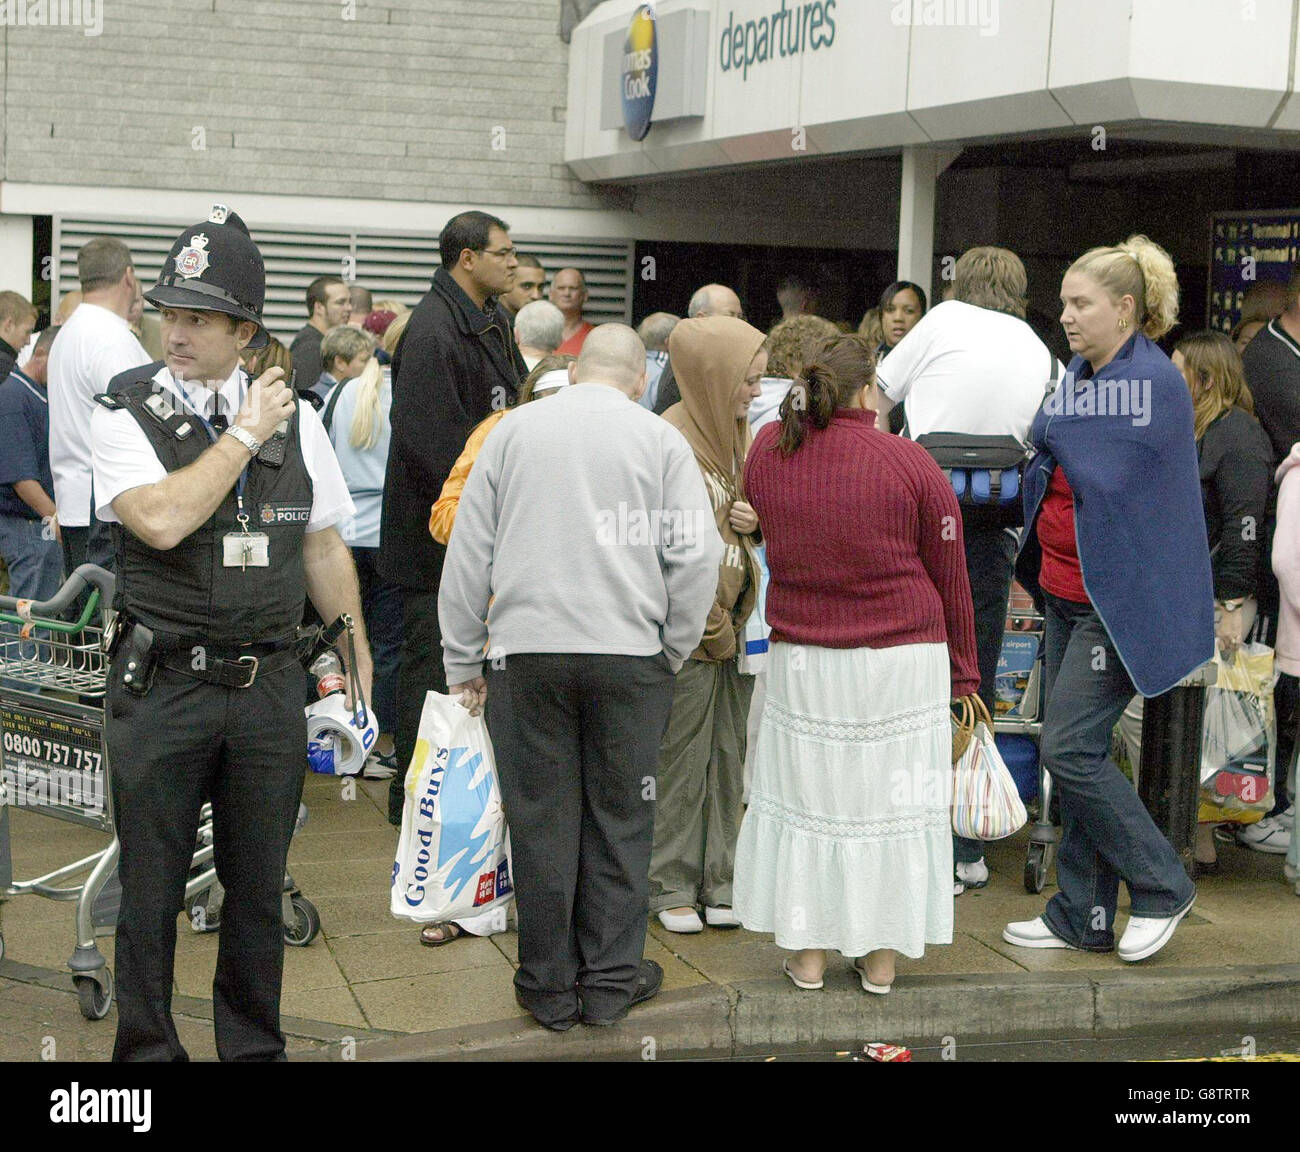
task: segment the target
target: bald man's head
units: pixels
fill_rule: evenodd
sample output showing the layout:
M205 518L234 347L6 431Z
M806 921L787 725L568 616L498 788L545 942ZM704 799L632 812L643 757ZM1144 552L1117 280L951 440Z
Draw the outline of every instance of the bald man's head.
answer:
M577 362L569 367L572 383L603 383L617 388L637 401L643 393L646 385L646 356L644 344L633 329L623 324L607 323L596 327L587 335Z
M570 322L581 318L583 308L588 298L587 286L582 272L575 268L565 268L556 273L552 279L550 291L550 301L561 310Z
M82 291L74 290L65 294L60 301L55 314L51 322L52 326L58 326L65 323L82 301Z
M718 284L708 284L697 290L691 298L688 308L688 317L693 318L699 316L728 316L738 318L743 318L743 310L738 296L731 288Z

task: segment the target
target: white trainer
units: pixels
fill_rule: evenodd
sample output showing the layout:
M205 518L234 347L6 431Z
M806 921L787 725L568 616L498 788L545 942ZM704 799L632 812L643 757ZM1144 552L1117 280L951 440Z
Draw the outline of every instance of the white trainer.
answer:
M1289 848L1294 828L1295 815L1294 805L1275 816L1263 818L1257 822L1239 830L1236 837L1239 844L1259 852L1267 854L1285 855Z
M742 923L731 907L705 907L705 922L711 927L722 929L740 928Z
M1170 917L1155 918L1132 916L1117 947L1119 957L1128 962L1136 962L1155 954L1168 943L1181 920L1191 909L1195 901L1195 895L1184 908Z
M668 910L658 912L658 918L661 924L669 931L680 934L690 934L702 932L704 926L697 912L692 910L688 913L675 913Z
M984 888L989 882L989 870L982 856L978 861L967 863L956 863L955 868L956 881L962 883L965 888L974 890Z
M1003 931L1002 936L1005 941L1020 947L1043 949L1058 949L1079 950L1075 946L1056 935L1040 916L1032 920L1007 924Z

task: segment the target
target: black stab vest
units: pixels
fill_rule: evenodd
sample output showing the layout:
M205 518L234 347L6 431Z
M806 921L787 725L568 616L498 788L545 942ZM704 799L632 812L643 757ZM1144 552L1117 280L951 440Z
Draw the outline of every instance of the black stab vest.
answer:
M290 419L284 462L278 469L251 459L242 498L250 532L264 532L269 539L269 566L241 568L223 565L223 537L240 531L235 485L209 520L169 551L154 550L119 523L114 525L117 576L116 607L154 631L163 648L205 643L223 648L290 637L302 620L305 601L304 539L314 491L300 445L298 411ZM168 389L160 389L151 378L116 378L110 387L111 397L138 422L168 474L194 463L212 443L202 425ZM144 401L158 392L177 412L165 425L147 410ZM174 433L187 421L192 431L182 439Z

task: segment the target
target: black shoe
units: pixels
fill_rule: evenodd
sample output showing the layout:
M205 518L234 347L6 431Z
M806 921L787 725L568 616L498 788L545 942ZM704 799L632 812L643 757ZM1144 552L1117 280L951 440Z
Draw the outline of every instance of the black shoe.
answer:
M626 1017L631 1008L652 998L661 990L663 979L663 970L657 962L643 958L640 964L635 990L629 1005L622 1012L610 1017L601 1017L588 1014L584 1009L580 1017L584 1024L601 1027L617 1024Z
M566 1032L580 1022L580 1015L576 1012L570 1016L556 1021L549 1021L541 1019L523 999L516 989L515 996L517 1003L532 1015L535 1021L544 1027L552 1031L559 1032Z

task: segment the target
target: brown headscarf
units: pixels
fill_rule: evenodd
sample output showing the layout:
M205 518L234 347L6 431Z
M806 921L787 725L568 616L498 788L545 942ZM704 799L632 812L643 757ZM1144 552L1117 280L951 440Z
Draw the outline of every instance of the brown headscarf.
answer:
M669 339L669 355L683 400L669 408L663 415L683 433L699 461L739 493L744 462L752 437L747 417L735 417L735 393L766 338L762 332L736 317L712 316L683 320L674 327Z

